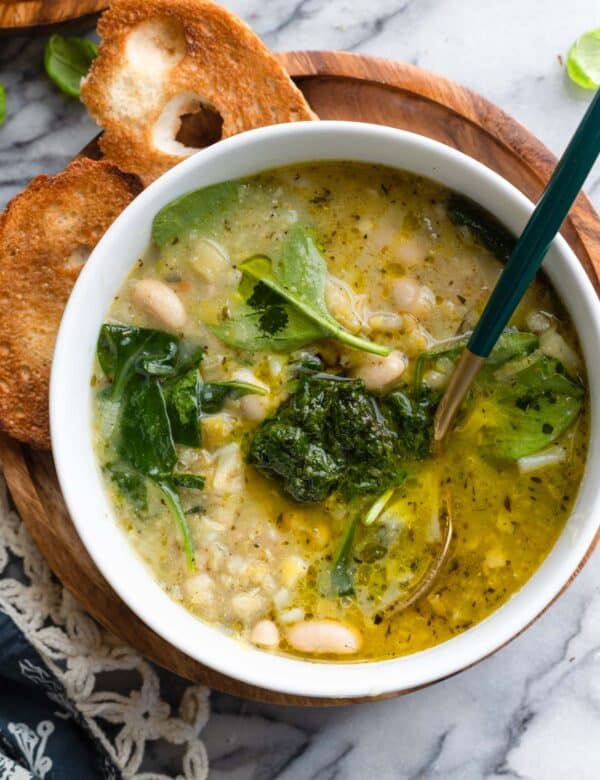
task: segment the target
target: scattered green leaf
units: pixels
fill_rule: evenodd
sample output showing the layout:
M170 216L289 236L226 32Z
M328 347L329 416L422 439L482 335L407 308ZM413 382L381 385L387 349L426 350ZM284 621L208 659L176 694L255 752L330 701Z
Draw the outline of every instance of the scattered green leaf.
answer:
M47 74L58 87L62 91L69 96L79 98L81 81L88 73L92 63L98 52L97 46L92 42L85 39L74 37L65 37L55 34L49 38L45 48L44 63Z
M567 60L567 72L572 81L584 89L597 89L600 85L600 26L583 34L574 42L568 53Z
M339 596L350 596L354 594L354 585L352 575L349 569L350 555L354 541L357 525L356 516L349 524L339 547L331 572L331 586L333 591Z

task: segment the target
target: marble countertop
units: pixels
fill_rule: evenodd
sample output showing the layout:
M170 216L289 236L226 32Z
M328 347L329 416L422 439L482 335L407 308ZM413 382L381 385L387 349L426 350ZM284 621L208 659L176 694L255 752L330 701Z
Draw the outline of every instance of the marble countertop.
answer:
M528 631L490 659L449 680L397 700L332 709L301 709L262 705L214 693L212 715L204 735L211 762L211 780L343 780L370 777L378 779L514 780L598 780L600 771L600 552L596 553L566 594ZM578 33L600 24L598 0L570 0L569 4L526 0L482 3L477 0L373 0L367 3L332 0L231 0L226 5L245 18L273 49L329 48L359 51L411 62L442 74L473 88L520 120L558 155L579 121L591 96L567 82L561 60ZM82 106L55 93L42 72L43 40L0 39L0 80L8 90L8 118L0 134L0 207L36 173L58 171L95 131ZM600 209L600 166L596 166L585 188Z

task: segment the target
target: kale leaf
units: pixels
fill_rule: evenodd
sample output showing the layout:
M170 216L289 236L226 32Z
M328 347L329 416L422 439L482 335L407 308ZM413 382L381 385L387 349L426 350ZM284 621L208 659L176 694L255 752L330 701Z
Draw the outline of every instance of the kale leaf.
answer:
M179 339L164 331L113 324L104 324L101 328L97 346L97 357L104 372L112 383L111 397L115 400L120 400L127 384L135 373L147 376L167 376L175 373L180 343Z
M467 227L475 238L501 262L507 262L516 244L516 239L501 223L488 212L472 201L459 195L454 194L448 199L447 210L450 219L455 225Z

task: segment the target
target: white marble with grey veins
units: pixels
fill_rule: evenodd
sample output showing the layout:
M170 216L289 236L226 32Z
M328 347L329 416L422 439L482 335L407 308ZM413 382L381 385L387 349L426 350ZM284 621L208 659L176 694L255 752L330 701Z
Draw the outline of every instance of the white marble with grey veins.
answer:
M305 709L268 706L217 695L213 696L213 714L204 735L212 762L212 780L364 780L438 780L517 780L598 780L600 776L600 558L597 552L571 588L531 629L493 657L450 680L397 700L335 709ZM559 60L578 33L600 24L599 0L488 0L353 0L231 0L226 5L243 16L274 49L333 48L354 50L412 62L457 80L486 96L529 127L556 153L560 153L584 111L591 95L569 85ZM0 205L19 190L35 173L57 171L95 132L82 107L54 92L41 71L43 40L0 39L0 80L7 86L8 118L0 133ZM598 165L587 182L587 191L600 209L600 170Z

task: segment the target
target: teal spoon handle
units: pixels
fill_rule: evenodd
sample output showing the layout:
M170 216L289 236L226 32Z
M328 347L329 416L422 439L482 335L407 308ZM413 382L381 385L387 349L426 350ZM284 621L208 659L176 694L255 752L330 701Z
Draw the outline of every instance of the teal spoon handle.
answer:
M537 204L504 269L470 338L467 348L473 353L481 357L488 356L536 273L590 170L600 153L600 93L599 89L560 160L545 190Z

